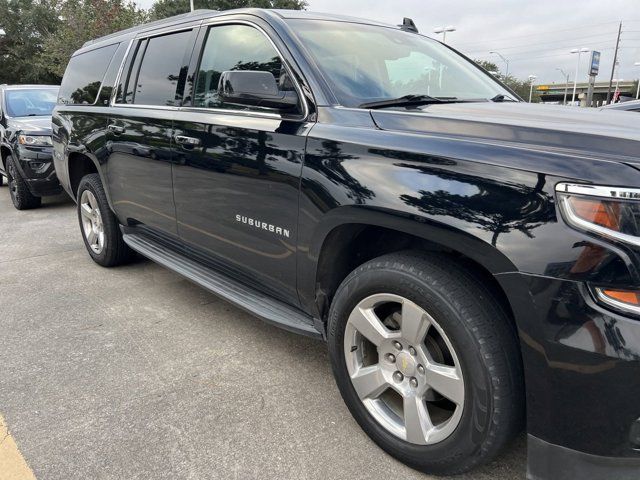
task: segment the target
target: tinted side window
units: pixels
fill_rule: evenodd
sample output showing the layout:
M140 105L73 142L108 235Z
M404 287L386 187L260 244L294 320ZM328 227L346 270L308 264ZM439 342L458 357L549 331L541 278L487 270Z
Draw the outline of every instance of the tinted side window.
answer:
M66 104L95 104L102 80L116 50L119 44L115 44L84 53L72 57L68 65L59 91L58 102Z
M222 103L218 97L217 92L219 79L223 71L242 70L267 71L272 73L278 82L281 90L294 90L293 85L276 50L263 33L252 27L245 25L224 25L210 28L203 50L197 77L194 101L194 106L209 108L217 107L232 108L247 108Z
M190 40L191 30L152 38L148 41L136 80L133 99L133 104L172 106L176 105L176 89L180 76L186 74L186 67L184 63L185 52Z

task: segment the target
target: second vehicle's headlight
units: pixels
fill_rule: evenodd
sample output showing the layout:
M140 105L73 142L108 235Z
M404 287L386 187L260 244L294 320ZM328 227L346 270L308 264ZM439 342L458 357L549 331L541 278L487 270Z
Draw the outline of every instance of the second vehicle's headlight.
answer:
M640 189L617 187L610 187L561 183L556 186L560 210L566 222L573 227L627 243L640 246Z
M19 135L18 138L19 143L23 145L34 146L51 146L52 144L51 136L37 135Z

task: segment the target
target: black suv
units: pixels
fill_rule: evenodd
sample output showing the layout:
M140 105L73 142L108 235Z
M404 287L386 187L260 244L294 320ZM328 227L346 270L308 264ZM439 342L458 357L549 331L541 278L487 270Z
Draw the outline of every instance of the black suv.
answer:
M62 190L55 173L52 157L51 126L51 114L57 99L58 87L46 85L0 85L0 186L3 182L3 175L7 177L11 198L15 207L20 210L40 207L42 196L60 194Z
M327 341L338 388L354 417L371 438L387 452L416 469L437 474L459 474L493 458L527 425L529 449L528 476L537 479L640 479L640 128L625 115L565 107L526 104L489 74L447 46L419 34L410 19L399 27L343 17L294 11L243 10L226 12L198 11L88 42L70 59L53 117L54 162L63 187L76 199L80 227L89 255L102 266L121 265L137 251L273 324Z

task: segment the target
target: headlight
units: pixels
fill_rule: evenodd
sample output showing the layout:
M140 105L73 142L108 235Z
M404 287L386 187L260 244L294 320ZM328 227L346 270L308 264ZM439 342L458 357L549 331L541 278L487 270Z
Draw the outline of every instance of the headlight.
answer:
M51 136L35 135L19 135L18 138L19 143L23 145L34 146L51 146L52 144Z
M565 221L575 228L640 247L640 189L583 185L560 183L556 187L560 210Z

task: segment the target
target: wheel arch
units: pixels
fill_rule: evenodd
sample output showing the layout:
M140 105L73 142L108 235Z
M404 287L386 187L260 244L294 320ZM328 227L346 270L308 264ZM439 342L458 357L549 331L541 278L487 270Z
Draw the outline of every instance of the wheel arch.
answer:
M10 147L4 144L0 146L0 159L2 168L6 173L6 162L8 157L13 154L13 153Z
M314 308L320 318L325 319L334 294L340 284L349 273L365 262L382 255L409 249L416 250L439 251L461 264L490 289L513 319L513 312L507 295L493 275L500 273L518 271L514 264L494 246L464 231L423 219L410 218L406 215L372 211L368 209L353 207L344 207L341 211L322 221L315 236L316 241L309 248L308 258L313 259L314 270L307 274L313 284L307 283L307 287L313 289Z
M77 202L77 196L78 188L83 177L89 174L96 173L99 175L108 200L109 206L113 209L110 195L107 183L102 170L98 161L94 156L86 153L76 152L71 152L68 156L67 165L68 183L71 195Z

